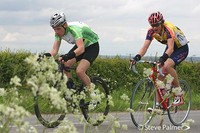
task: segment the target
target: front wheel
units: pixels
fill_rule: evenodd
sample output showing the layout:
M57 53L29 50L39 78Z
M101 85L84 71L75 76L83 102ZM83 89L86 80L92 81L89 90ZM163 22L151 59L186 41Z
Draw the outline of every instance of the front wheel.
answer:
M85 99L81 99L80 103L80 107L83 115L85 119L86 119L88 123L92 124L93 126L97 126L101 124L104 120L109 111L109 100L108 102L109 91L107 85L104 80L103 80L99 77L95 77L91 79L92 84L93 82L94 88L94 92L92 96L91 93L87 91L86 92L86 97Z
M189 114L191 105L191 93L189 85L186 80L180 80L179 83L180 81L180 86L184 92L183 98L184 100L184 104L179 106L174 106L176 107L171 106L168 110L168 115L170 120L172 124L176 126L180 126L187 118ZM173 99L174 97L173 96L169 98L168 106L170 106L174 99Z
M151 121L152 117L152 116L147 110L148 107L152 107L152 109L155 105L155 93L153 84L151 80L147 79L143 79L138 82L133 90L130 101L130 109L131 109L135 112L131 113L130 113L132 121L136 127L140 128L145 126L146 125Z
M37 118L43 126L47 127L48 128L52 128L57 127L64 118L65 117L65 113L62 113L64 112L55 108L53 108L52 103L49 98L48 98L44 96L36 94L38 95L34 97L34 110Z

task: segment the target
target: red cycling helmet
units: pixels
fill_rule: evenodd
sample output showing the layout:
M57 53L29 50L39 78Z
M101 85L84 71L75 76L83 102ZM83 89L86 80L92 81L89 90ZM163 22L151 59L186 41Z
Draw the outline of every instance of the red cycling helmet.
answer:
M158 25L164 22L163 16L159 11L154 13L153 13L149 16L148 20L150 25Z

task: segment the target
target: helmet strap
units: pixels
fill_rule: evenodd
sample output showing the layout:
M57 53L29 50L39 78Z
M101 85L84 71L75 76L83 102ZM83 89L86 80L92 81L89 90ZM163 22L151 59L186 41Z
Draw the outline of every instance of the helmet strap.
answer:
M66 22L62 25L63 28L67 28L67 26L68 26Z

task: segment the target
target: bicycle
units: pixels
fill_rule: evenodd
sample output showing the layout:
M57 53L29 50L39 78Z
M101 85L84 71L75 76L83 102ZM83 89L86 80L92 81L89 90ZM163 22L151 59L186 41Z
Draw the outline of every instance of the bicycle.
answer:
M80 86L76 86L76 90L72 91L73 93L70 98L66 98L66 97L65 93L63 96L67 103L67 108L77 108L77 105L74 104L72 98L75 95L79 96L83 91L85 95L85 98L80 98L79 105L78 105L86 121L94 126L97 126L101 124L104 120L109 111L109 106L108 102L109 90L106 83L101 77L97 76L91 78L91 80L94 85L94 90L98 90L98 92L102 97L101 96L101 101L99 101L95 103L91 103L92 98L91 100L90 93L84 88L84 84L82 82ZM37 93L35 97L34 98L34 110L37 118L42 125L48 128L53 128L58 126L61 122L65 118L66 114L63 110L52 108L50 99L46 97L44 97L38 93ZM64 70L68 71L73 70L75 70L75 68L70 68L64 67L64 64L59 61L57 61L58 65L58 71L62 73L61 79L57 81L54 85L54 89L55 88L59 90L59 87L58 82L62 82L63 76L65 76L64 71ZM104 117L100 119L96 119L100 116ZM89 106L91 107L92 106L94 108L90 109Z
M161 100L162 101L158 104L161 110L161 115L165 115L166 111L168 116L172 124L176 126L180 126L187 118L189 114L191 105L191 93L189 85L186 80L180 80L180 85L184 92L184 104L179 106L173 106L172 104L174 97L172 93L173 83L173 81L169 90L159 88L155 89L156 85L157 74L159 73L163 75L162 71L157 62L153 61L146 61L142 60L137 63L144 63L152 65L151 69L152 73L146 78L140 80L136 85L132 92L131 98L130 101L130 108L134 110L134 112L130 113L132 121L136 127L140 128L148 125L154 116L152 112L148 112L147 108L149 107L153 107L153 110L156 109L156 91ZM135 65L132 64L130 67L135 73L139 73L136 70ZM165 94L170 94L166 97L164 97Z

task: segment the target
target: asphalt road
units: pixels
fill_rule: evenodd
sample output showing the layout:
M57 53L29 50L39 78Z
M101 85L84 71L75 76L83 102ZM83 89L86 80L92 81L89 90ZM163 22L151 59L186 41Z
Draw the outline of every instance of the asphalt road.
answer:
M191 124L190 129L186 131L180 131L180 128L178 128L172 125L169 120L167 115L165 116L164 117L163 125L163 129L161 129L159 128L160 118L157 118L153 120L153 124L150 125L152 125L147 132L146 130L145 132L150 133L174 133L180 132L187 133L199 133L200 131L200 119L199 114L200 116L200 111L191 111L189 116L188 119L193 119L195 122ZM115 118L117 118L121 125L124 124L128 126L128 129L126 130L118 129L117 128L116 133L141 133L141 131L136 128L133 124L129 113L127 112L117 112L113 113L109 113L113 116L115 116ZM86 133L109 133L112 121L111 123L109 120L105 120L101 125L97 127L89 126L86 127ZM27 121L37 129L38 133L53 133L53 131L57 128L46 128L39 123L34 115L33 115L25 120ZM84 127L74 115L70 114L68 114L67 117L75 126L76 127L78 132L80 133L84 133ZM9 133L17 133L16 128L14 127L13 126Z

